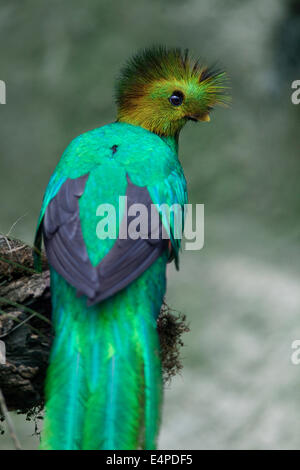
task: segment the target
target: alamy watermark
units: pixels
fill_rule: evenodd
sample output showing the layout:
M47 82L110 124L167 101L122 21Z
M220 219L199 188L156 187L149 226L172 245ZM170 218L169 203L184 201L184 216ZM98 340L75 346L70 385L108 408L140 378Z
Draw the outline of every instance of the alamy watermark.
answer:
M291 96L291 100L293 104L298 105L300 102L300 80L294 80L291 85L291 88L295 90L292 94Z
M6 349L5 344L4 342L0 340L0 364L6 364Z
M300 340L294 340L291 345L291 348L294 350L291 355L291 358L290 358L293 365L299 365L300 363Z
M184 239L184 250L201 250L204 245L204 204L186 204L182 206L179 204L174 204L170 206L166 204L156 204L146 205L138 203L134 203L127 207L127 196L120 196L118 214L114 205L110 204L100 204L96 211L96 216L101 218L97 224L96 229L96 234L99 239L125 239L129 238L135 240L140 238L153 240L161 238L164 239ZM119 231L116 229L119 225Z
M0 80L0 104L6 104L6 85L4 81L2 80Z

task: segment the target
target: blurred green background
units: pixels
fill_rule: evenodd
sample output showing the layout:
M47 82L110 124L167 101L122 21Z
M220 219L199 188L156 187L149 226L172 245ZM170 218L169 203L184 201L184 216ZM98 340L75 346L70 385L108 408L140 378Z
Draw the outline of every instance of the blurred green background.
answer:
M43 194L49 178L64 149L76 135L114 120L113 86L120 66L138 48L158 43L189 48L194 54L214 63L215 59L225 66L231 78L233 101L231 109L216 110L210 124L189 124L182 133L180 141L180 156L189 186L190 203L205 203L205 247L199 252L183 252L179 274L170 267L167 301L173 307L187 314L192 331L185 336L184 371L166 388L160 449L225 449L300 448L300 367L291 364L291 342L300 337L299 173L299 107L291 103L291 82L300 78L300 1L276 0L142 0L34 1L1 0L0 8L0 78L7 84L7 105L0 105L0 230L31 243ZM35 427L22 416L14 416L23 448L36 448L39 439L31 436ZM8 433L0 437L0 448L12 448Z

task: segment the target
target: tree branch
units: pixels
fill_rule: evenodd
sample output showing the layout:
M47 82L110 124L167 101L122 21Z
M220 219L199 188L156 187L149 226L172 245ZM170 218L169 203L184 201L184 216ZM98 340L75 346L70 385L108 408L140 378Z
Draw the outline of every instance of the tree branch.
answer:
M0 385L9 410L16 410L30 415L35 410L39 411L44 406L44 382L52 339L51 315L50 276L45 254L42 258L42 273L36 273L33 265L32 248L18 240L0 236L0 341L5 341L6 351L6 364L0 364ZM182 339L182 333L189 331L184 315L171 311L164 303L158 321L158 330L160 339L163 374L165 382L169 381L182 367L180 360L180 349L183 344Z
M0 410L4 417L11 437L15 448L17 450L22 450L14 428L14 426L8 411L4 397L1 388L0 390Z

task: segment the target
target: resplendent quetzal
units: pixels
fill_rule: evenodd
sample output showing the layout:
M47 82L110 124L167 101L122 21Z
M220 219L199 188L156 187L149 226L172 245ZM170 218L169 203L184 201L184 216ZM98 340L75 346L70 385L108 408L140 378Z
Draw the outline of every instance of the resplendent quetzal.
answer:
M175 238L174 216L167 220L165 210L158 205L184 205L187 201L186 181L177 154L179 132L187 121L209 121L209 114L214 105L227 103L223 72L211 69L191 60L187 52L163 47L151 47L134 56L122 71L117 84L116 100L118 109L116 122L104 126L85 133L74 139L64 152L49 182L42 205L35 242L36 252L40 252L42 234L51 271L51 287L55 336L46 381L46 410L41 443L42 449L155 449L160 420L162 396L162 380L159 345L156 323L166 290L166 263L173 258L178 266L179 239ZM128 208L134 203L157 206L163 224L157 239L121 237L120 232L126 208L119 206L119 196L127 196ZM100 204L111 204L122 217L116 217L116 237L99 237L97 209ZM164 239L161 232L165 229L169 235L169 240Z

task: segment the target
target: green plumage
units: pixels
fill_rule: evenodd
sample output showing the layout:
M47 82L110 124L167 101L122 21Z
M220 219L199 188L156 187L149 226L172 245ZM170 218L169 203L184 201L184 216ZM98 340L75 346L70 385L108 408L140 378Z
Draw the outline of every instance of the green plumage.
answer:
M159 424L162 393L162 381L156 320L159 313L165 291L166 253L136 280L116 295L95 306L87 307L85 297L77 298L75 289L52 269L51 274L51 283L55 337L47 378L46 395L47 399L45 420L42 442L42 449L155 449ZM147 187L155 204L178 203L182 205L186 202L186 188L182 170L177 157L175 141L168 142L142 128L122 123L115 123L89 132L75 139L65 151L47 188L41 212L41 220L48 205L67 178L76 178L89 172L89 178L79 203L82 232L91 262L95 266L109 252L116 240L99 240L96 235L96 225L99 219L95 216L97 207L101 202L110 203L118 210L119 196L126 194L126 173L134 184ZM112 159L111 145L118 145L118 151ZM179 248L178 240L174 240L174 249L177 257Z
M112 298L96 306L87 308L84 299L76 298L75 290L53 271L51 275L55 332L56 337L51 356L51 362L48 372L46 393L47 403L42 444L42 449L134 449L138 448L155 449L159 424L162 393L158 337L156 330L156 318L159 312L165 289L164 265L167 259L160 258L135 282Z
M155 449L157 441L162 397L162 379L156 322L165 292L166 284L165 273L170 247L177 267L180 241L176 236L178 219L168 212L167 206L181 208L187 203L186 183L177 154L179 132L188 120L207 122L213 105L227 103L225 74L194 62L179 50L159 47L149 49L134 57L124 69L117 85L117 122L86 133L73 140L64 153L47 187L41 210L35 244L35 258L38 267L43 229L47 254L51 267L51 285L55 336L46 383L46 411L42 442L42 449ZM160 252L156 251L155 244L135 244L136 250L122 251L118 236L125 209L118 198L134 187L133 199L145 198L157 207L172 246L159 239ZM116 237L103 239L97 236L98 221L97 209L100 204L109 204L116 210ZM104 298L95 296L104 285L122 277L125 271L126 287L118 281L118 289ZM101 275L101 266L106 274Z

